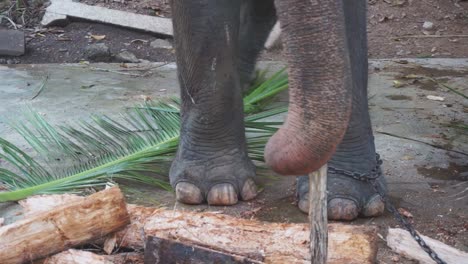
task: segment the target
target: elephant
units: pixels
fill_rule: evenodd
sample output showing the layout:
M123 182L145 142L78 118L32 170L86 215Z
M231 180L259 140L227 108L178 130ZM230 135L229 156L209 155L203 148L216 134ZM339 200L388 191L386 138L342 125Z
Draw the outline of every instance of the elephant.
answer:
M174 43L181 100L181 135L178 150L170 170L170 181L175 191L177 201L187 204L234 205L240 200L248 200L256 198L255 167L247 155L246 141L243 117L242 90L252 79L256 61L273 26L279 20L288 67L289 83L289 108L285 123L268 142L265 149L265 162L278 174L297 176L298 207L305 213L308 209L308 173L318 169L326 163L335 170L329 170L327 186L329 219L346 221L362 217L374 217L382 214L385 207L381 196L368 183L349 176L346 172L365 174L379 169L367 101L368 67L366 21L366 0L275 0L172 0L171 5L174 33ZM376 181L386 193L385 177L379 177Z

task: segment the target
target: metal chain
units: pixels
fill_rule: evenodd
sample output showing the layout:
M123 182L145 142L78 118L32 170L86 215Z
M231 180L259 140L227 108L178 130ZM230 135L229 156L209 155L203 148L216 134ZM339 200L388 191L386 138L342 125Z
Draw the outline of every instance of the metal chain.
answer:
M377 179L382 176L381 165L382 165L382 161L379 154L376 154L376 165L374 169L369 173L360 173L329 167L327 171L347 176L358 180L367 182L371 184L374 189L381 197L388 211L393 214L397 221L401 223L405 228L412 236L413 238L424 251L438 264L448 264L441 259L437 254L423 239L416 231L413 225L405 218L401 214L388 199L384 191L378 182Z

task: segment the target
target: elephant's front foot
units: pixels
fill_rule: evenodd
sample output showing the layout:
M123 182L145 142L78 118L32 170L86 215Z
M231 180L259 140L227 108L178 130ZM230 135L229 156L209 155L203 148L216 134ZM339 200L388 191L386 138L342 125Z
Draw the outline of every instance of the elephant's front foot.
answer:
M253 179L255 176L255 167L246 155L241 154L236 151L221 151L207 155L203 155L192 151L190 156L182 157L189 152L182 150L178 154L172 165L170 173L171 183L175 190L177 201L187 204L201 204L206 202L211 205L218 205L223 206L236 204L240 200L249 200L254 198L257 194L257 188Z
M360 217L375 217L383 214L385 207L380 195L374 191L374 189L370 183L355 179L349 176L343 175L329 170L327 182L328 202L328 219L333 220L339 220L350 221ZM309 193L309 181L308 176L298 177L297 193L298 197L298 206L301 211L308 213L309 207L309 203L308 199ZM381 176L377 180L381 187L381 189L386 191L385 177Z

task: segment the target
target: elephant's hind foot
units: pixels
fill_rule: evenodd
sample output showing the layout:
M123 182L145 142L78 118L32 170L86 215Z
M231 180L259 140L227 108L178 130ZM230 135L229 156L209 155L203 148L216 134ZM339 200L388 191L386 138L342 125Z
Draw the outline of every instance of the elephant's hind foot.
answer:
M255 176L255 168L251 161L238 155L226 155L221 157L204 160L191 161L176 159L172 166L170 174L171 182L175 190L177 201L187 204L201 204L206 202L211 205L227 206L236 204L240 200L249 200L255 198L258 192L256 185L253 179Z
M375 217L383 214L385 206L380 195L376 193L370 183L355 179L348 176L338 174L333 172L329 172L328 175L327 189L328 193L328 220L350 221L360 217ZM302 176L298 178L297 186L298 206L301 211L308 213L309 207L308 197L309 193L308 184L309 184L307 176ZM385 191L385 181L382 175L378 179L379 183Z

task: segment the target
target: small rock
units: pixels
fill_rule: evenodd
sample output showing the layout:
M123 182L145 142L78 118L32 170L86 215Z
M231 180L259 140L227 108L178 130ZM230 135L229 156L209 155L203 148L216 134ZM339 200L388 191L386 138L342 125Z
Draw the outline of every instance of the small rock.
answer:
M400 260L401 259L397 256L393 256L392 259L393 262L399 262Z
M154 48L172 49L172 45L169 41L162 39L157 39L153 41L150 44L151 47Z
M7 59L6 62L6 64L11 64L9 65L14 64L19 64L20 61L17 59Z
M117 53L116 57L115 57L118 62L129 63L138 63L139 61L139 59L132 53L128 51L123 51L118 54Z
M25 52L25 37L24 32L23 32L16 30L0 30L0 55L17 56L23 55Z
M84 52L86 58L92 61L96 61L105 62L110 61L111 57L111 53L109 47L103 43L98 43L96 44L91 44L86 47Z
M434 24L432 22L426 21L423 23L423 29L425 30L429 30L427 31L432 30L434 29Z

